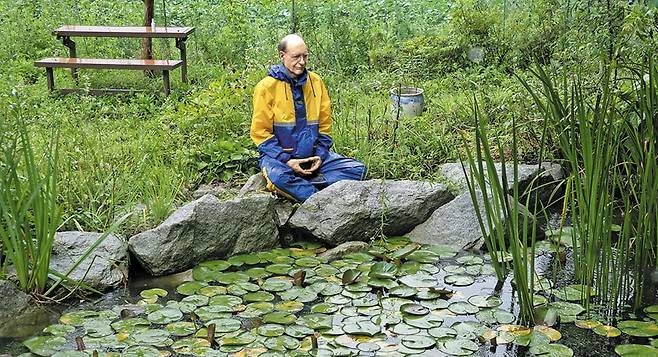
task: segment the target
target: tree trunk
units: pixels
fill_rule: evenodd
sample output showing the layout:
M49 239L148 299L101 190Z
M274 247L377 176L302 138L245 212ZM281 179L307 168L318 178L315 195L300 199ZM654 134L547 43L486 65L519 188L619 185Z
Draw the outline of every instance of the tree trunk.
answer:
M143 26L150 27L152 23L154 16L154 0L143 0L144 4L144 21ZM141 59L153 59L152 42L152 38L142 38L142 42ZM153 76L153 72L147 69L144 73L148 76Z

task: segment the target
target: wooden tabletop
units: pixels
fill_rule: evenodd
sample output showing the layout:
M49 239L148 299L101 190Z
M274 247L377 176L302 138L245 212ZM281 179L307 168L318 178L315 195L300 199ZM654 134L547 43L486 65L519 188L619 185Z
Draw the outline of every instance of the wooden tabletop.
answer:
M66 25L54 30L53 34L57 36L100 37L122 37L145 38L185 38L194 31L194 27L144 27L122 27L100 26L88 26Z
M65 58L58 57L54 58L47 58L34 62L36 67L67 68L84 68L107 69L142 69L165 70L171 70L177 68L182 64L182 60L148 60L126 59L101 59L79 58Z

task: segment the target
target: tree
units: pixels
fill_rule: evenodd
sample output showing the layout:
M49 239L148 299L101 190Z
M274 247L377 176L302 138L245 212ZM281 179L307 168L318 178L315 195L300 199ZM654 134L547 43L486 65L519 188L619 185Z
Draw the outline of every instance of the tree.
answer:
M144 26L151 26L154 16L154 0L143 0L145 9L144 16ZM153 59L152 42L152 38L143 38L142 41L142 48L141 59Z

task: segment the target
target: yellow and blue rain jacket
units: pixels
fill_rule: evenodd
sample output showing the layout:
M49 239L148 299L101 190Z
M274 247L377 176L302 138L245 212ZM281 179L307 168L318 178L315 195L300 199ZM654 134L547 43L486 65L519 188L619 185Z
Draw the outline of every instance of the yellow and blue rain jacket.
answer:
M253 112L250 134L251 138L258 147L261 157L266 156L285 163L292 158L306 158L312 156L319 156L323 162L327 160L333 142L330 136L331 124L331 106L328 92L321 78L315 73L306 71L298 78L293 78L283 64L271 67L267 77L260 81L254 89Z

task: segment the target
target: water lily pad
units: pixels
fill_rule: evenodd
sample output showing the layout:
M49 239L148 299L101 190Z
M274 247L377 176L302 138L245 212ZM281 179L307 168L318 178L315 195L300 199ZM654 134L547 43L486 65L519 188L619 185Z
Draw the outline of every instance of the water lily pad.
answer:
M626 320L619 323L617 327L623 332L631 336L640 337L649 337L658 336L658 327L655 323L649 322L640 321L632 320Z
M433 338L425 336L419 335L407 335L401 337L401 343L405 346L409 348L420 349L426 349L430 348L434 346L436 342Z
M157 348L150 346L132 346L124 350L121 356L124 357L160 357L160 353Z
M33 337L23 342L24 345L34 354L41 356L49 356L55 353L59 350L63 348L66 343L66 338L59 336L36 336L38 337Z
M99 318L103 318L113 320L119 317L117 313L113 311L109 310L98 311L88 310L81 310L73 312L64 314L60 317L59 321L63 324L81 327L84 323L87 320Z
M208 326L215 323L215 333L225 333L237 331L241 328L241 324L240 320L235 319L231 318L220 318L216 319L213 319L206 322L205 325Z
M300 339L310 335L314 334L314 330L306 326L294 324L295 325L291 325L285 326L285 334L292 337Z
M537 332L543 333L545 335L549 338L551 342L554 342L560 340L562 336L560 332L557 330L553 328L546 326L540 325L536 325L533 330Z
M231 257L227 259L227 262L231 264L233 266L240 267L244 265L252 265L259 264L261 261L259 256L254 254L239 254L241 255L236 255Z
M286 291L293 287L292 283L289 279L283 278L272 277L264 281L261 287L264 290L272 292L279 292Z
M75 331L75 327L70 325L58 324L54 324L44 328L43 332L46 333L56 336L61 336L63 337Z
M371 278L388 279L394 279L398 269L395 265L387 262L377 262L370 267L370 271L368 274Z
M619 356L624 357L658 357L658 349L654 347L645 345L633 344L623 344L615 347L615 351Z
M207 353L211 351L209 351L210 344L208 340L201 338L186 338L178 340L171 347L176 353L184 355L205 356L211 356Z
M216 281L222 284L227 285L234 284L240 282L248 282L250 279L249 275L239 272L224 272L220 274L217 277Z
M440 258L450 258L455 256L459 252L459 248L453 245L445 244L439 244L437 245L429 245L423 246L423 249L431 251L439 255Z
M132 333L141 330L148 329L151 324L151 322L143 318L131 318L117 321L111 323L111 327L113 328L115 332L119 333L123 332L128 333Z
M210 300L208 296L200 295L189 295L191 296L187 296L180 301L183 303L188 303L194 305L195 307L199 307L204 306L208 304Z
M136 332L130 336L137 344L142 345L148 345L156 347L166 347L171 345L174 341L170 338L170 334L166 330L156 329L149 329Z
M463 301L458 301L460 302L454 302L449 305L448 308L450 311L458 315L460 315L475 314L479 312L479 308L467 302Z
M428 334L436 338L443 338L448 337L452 338L457 336L457 331L451 328L447 327L433 327L428 330Z
M318 303L320 304L316 304L311 307L311 312L314 313L330 314L335 312L339 310L339 307L335 305L328 303Z
M164 308L159 310L158 310L148 314L147 318L150 322L158 324L166 324L177 321L182 320L183 314L179 309L175 308Z
M585 295L585 291L590 290L590 296L596 295L594 289L590 287L586 286L578 285L569 285L553 290L553 294L557 297L562 300L569 301L580 301Z
M331 315L321 314L309 314L300 317L297 322L300 325L302 325L314 330L331 329L333 325L333 318Z
M256 340L256 336L250 333L246 332L234 334L224 336L219 342L221 346L242 346L250 344Z
M446 309L447 309L450 303L446 300L442 299L435 299L433 300L424 300L420 301L420 304L426 307L431 310Z
M548 344L552 341L546 334L536 331L532 331L527 334L516 334L515 337L514 344L522 346L531 346L544 345Z
M344 332L349 334L356 335L374 336L376 334L380 332L380 326L376 325L369 320L365 319L361 320L357 320L350 323L346 323L342 328Z
M407 256L420 248L420 245L416 243L411 243L396 250L388 255L388 257L392 260L404 259Z
M258 302L254 303L247 304L245 310L237 314L241 317L246 318L253 318L265 315L273 311L274 311L274 304L267 302ZM292 312L291 310L286 312ZM281 310L284 311L286 310Z
M435 327L439 327L443 322L443 318L440 316L430 314L423 316L404 315L404 320L408 325L424 329L427 329Z
M222 295L227 293L227 291L226 287L222 286L206 286L197 290L197 294L202 295L200 296L212 297L218 295Z
M188 336L193 334L197 331L197 327L195 323L187 321L181 321L177 322L171 323L165 326L165 330L173 336L182 337Z
M221 305L211 305L207 306L201 307L195 310L194 313L196 315L203 321L209 321L211 320L225 317L233 312L233 307L229 306Z
M488 309L482 310L476 314L476 318L480 321L484 323L493 324L509 324L515 321L516 317L511 313L499 308L492 308Z
M448 275L444 277L444 281L446 284L450 284L456 286L465 286L472 285L475 281L473 277L469 275L461 275L455 274L457 275Z
M432 251L428 250L420 249L422 250L417 250L408 255L405 259L408 261L414 261L420 263L426 263L433 264L439 261L440 255Z
M429 309L419 304L413 303L408 303L406 304L405 304L400 307L400 311L407 314L421 316L428 314L430 311Z
M530 354L534 356L551 357L573 357L573 351L569 347L559 344L544 344L534 346L529 349Z
M257 291L259 292L254 292L248 293L243 296L244 301L249 302L265 302L274 300L274 295L268 292L262 291Z
M222 312L232 312L234 307L238 305L242 304L243 301L241 297L229 295L216 295L209 300L209 306L223 306L226 310Z
M456 260L457 263L465 265L481 265L485 262L484 261L482 257L470 255L466 255L458 258Z
M55 353L50 357L89 357L88 353L84 351L60 351ZM28 353L27 353L26 355L32 355ZM26 357L27 356L19 355L20 356ZM118 357L120 356L115 356Z
M298 267L312 268L318 266L323 263L322 262L322 261L315 257L309 256L308 257L304 257L300 258L295 261L295 265L300 266Z
M492 308L497 307L501 305L503 301L499 297L491 295L487 296L481 295L475 295L468 298L468 302L478 307L483 308Z
M197 293L201 288L208 286L208 284L196 281L189 281L191 282L186 282L178 286L176 290L179 294L184 295L193 295Z
M317 293L314 291L310 289L305 288L300 290L295 299L295 300L299 302L306 303L313 301L315 301L318 297Z
M602 325L602 323L598 321L594 320L577 320L574 322L577 327L584 329L593 329L597 327Z
M269 272L273 274L282 275L287 275L288 271L292 269L292 265L283 263L279 264L273 264L269 265L265 268L267 272Z
M263 323L274 323L278 324L287 325L294 323L297 319L295 315L285 312L273 312L263 316Z
M479 346L474 342L469 340L461 339L451 339L438 343L437 346L439 350L450 355L457 356L469 356L479 350Z
M417 274L403 276L398 280L407 286L415 288L424 288L435 287L437 284L437 280L434 276L424 273L415 273Z
M265 268L259 267L253 267L243 272L246 274L251 278L254 279L259 279L266 278L272 275L272 273L268 272Z
M613 326L602 325L594 328L593 331L597 334L605 337L612 338L617 337L621 335L621 330Z
M404 285L400 285L389 290L389 294L393 296L404 297L410 297L416 294L418 291L417 289Z
M448 275L463 274L467 273L466 272L466 267L458 265L447 265L442 268Z
M154 289L150 289L144 290L140 292L140 296L145 299L151 299L155 298L156 301L159 297L165 297L169 294L166 290L158 288L152 288Z

